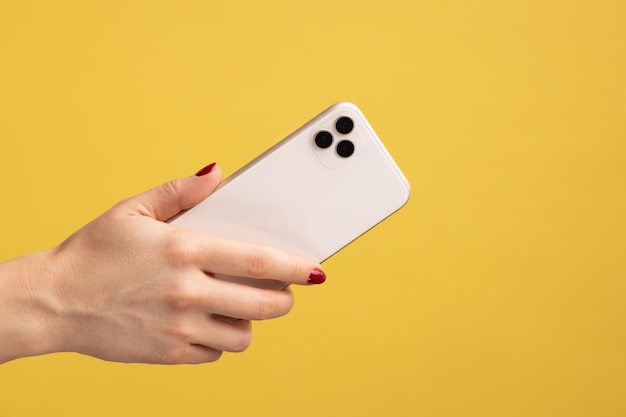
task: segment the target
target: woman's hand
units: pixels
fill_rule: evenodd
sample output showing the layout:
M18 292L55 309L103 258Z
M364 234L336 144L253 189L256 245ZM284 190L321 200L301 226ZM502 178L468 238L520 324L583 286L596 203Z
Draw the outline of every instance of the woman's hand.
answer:
M177 227L163 222L181 211L192 207L211 194L220 181L221 170L214 165L201 170L196 176L175 180L135 197L123 201L77 232L55 249L19 258L0 265L0 363L19 357L58 351L73 351L112 361L174 364L210 362L218 359L223 351L239 352L247 348L251 338L251 321L278 317L287 313L294 303L291 289L279 290L261 289L217 279L212 274L243 276L257 279L268 278L295 284L321 283L326 278L318 263L268 248L220 238Z

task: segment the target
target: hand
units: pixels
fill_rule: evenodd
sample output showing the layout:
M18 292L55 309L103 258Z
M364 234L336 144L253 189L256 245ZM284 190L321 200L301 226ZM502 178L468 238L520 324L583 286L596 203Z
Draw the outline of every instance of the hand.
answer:
M6 279L0 268L0 289L4 284L17 295L13 300L27 301L28 309L21 305L19 320L39 338L22 338L21 353L5 354L4 361L17 357L56 351L73 351L112 361L173 364L210 362L218 359L224 351L240 352L247 348L251 339L251 321L278 317L288 313L294 303L291 289L278 290L262 289L216 279L214 274L274 279L295 284L321 283L326 278L318 263L269 248L216 237L177 227L163 222L181 211L192 207L211 194L220 181L221 170L216 166L206 168L195 176L172 181L133 198L124 200L77 232L54 250L12 261L6 271L12 271ZM11 285L21 263L27 262L28 280L19 285ZM13 311L5 305L3 317ZM27 340L38 345L29 347Z

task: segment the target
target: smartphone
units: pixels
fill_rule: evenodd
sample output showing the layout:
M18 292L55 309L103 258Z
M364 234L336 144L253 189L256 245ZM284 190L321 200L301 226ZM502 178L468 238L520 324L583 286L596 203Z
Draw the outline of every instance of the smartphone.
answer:
M173 224L211 234L273 247L287 252L304 256L322 262L402 207L409 199L410 185L362 113L353 103L341 102L330 107L223 181L213 194L197 205L169 222ZM263 288L284 288L286 284L270 280L258 280L235 277L219 277Z

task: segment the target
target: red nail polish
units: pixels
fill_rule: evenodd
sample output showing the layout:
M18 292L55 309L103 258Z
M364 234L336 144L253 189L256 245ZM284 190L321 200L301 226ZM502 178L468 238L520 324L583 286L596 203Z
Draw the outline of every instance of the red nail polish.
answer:
M198 176L202 176L207 174L210 173L216 164L217 163L211 163L203 168L194 175Z
M308 279L308 283L311 284L322 284L326 279L326 274L321 270L316 268L311 271L311 272Z

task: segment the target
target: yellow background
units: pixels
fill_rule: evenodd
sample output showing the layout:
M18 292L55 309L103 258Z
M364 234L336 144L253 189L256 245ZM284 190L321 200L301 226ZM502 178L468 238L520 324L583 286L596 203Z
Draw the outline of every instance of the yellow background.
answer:
M329 279L322 287L296 289L296 307L288 317L255 325L253 345L243 354L227 354L216 364L174 367L113 364L71 353L19 360L0 366L0 416L552 416L626 416L626 7L623 1L301 1L0 1L0 110L1 260L53 246L120 199L217 161L228 175L336 100L350 100L361 107L412 183L412 199L405 208L325 264Z

